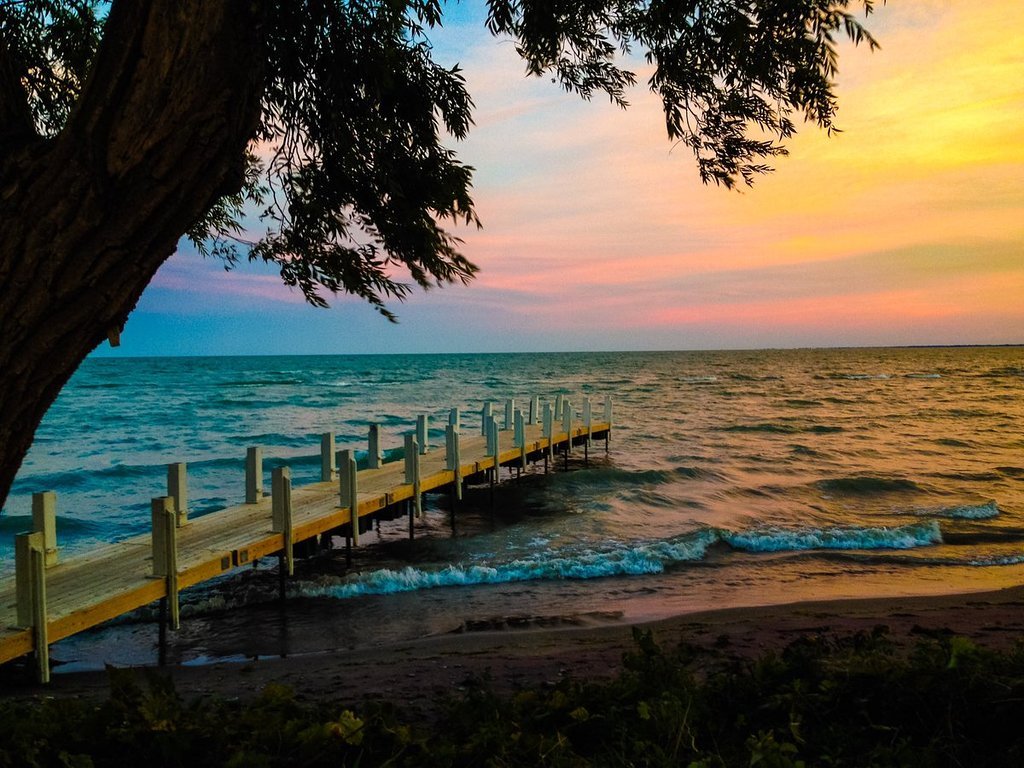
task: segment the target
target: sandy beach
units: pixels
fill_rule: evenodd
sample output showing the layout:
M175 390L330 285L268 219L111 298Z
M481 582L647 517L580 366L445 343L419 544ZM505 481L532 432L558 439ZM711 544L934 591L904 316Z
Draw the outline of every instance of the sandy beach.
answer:
M413 714L430 714L439 702L487 676L499 692L554 682L566 674L582 680L611 677L620 669L622 654L632 647L632 625L625 622L587 626L471 631L357 651L309 654L239 663L163 667L185 699L212 695L245 698L255 695L271 682L292 687L301 699L331 699L357 706L365 700L389 700ZM683 615L645 625L665 647L684 642L731 657L752 658L769 651L780 651L802 635L839 637L884 626L897 646L910 647L921 639L951 633L966 637L983 647L1008 650L1024 635L1024 586L997 591L939 596L808 602L763 607L727 609ZM47 687L5 681L4 697L104 696L109 688L106 672L57 674Z

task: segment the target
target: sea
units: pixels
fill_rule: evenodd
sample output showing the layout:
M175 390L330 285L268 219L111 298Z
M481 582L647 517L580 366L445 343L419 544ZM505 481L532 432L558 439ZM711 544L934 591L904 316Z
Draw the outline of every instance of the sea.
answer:
M458 505L446 494L431 496L411 541L403 518L362 537L349 568L342 548L302 562L281 604L274 557L183 593L182 630L169 633L163 653L169 662L195 664L376 646L449 633L640 622L704 609L826 599L980 591L1024 583L1024 347L726 351L157 358L93 358L86 360L48 411L0 516L0 578L12 578L14 534L30 527L31 493L51 489L58 495L58 543L65 556L148 531L150 498L166 493L166 464L187 461L191 518L243 502L245 449L262 445L266 471L286 463L297 485L318 480L320 433L335 431L338 446L365 451L368 423L380 423L386 452L392 456L421 413L440 426L457 406L466 432L478 429L482 404L565 396L578 410L584 398L613 404L613 430L589 450L518 475L503 470L499 486L470 488ZM154 663L158 654L156 610L151 607L53 645L59 671ZM435 428L430 441L443 449L443 434Z

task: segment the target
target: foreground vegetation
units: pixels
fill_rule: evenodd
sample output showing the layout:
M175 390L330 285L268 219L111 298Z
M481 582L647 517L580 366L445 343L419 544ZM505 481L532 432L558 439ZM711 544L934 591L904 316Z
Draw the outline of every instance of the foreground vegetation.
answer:
M254 703L209 699L184 703L166 680L153 674L145 691L127 673L112 673L110 698L103 703L57 700L0 703L0 766L377 766L589 766L855 766L1024 765L1024 650L995 654L956 636L925 640L909 651L898 648L881 628L842 639L805 638L781 653L749 662L686 647L665 651L647 633L636 633L637 649L624 657L623 669L613 681L594 683L571 680L506 696L495 694L484 681L448 704L430 724L405 718L390 705L369 705L358 713L335 703L300 703L286 687L269 686Z

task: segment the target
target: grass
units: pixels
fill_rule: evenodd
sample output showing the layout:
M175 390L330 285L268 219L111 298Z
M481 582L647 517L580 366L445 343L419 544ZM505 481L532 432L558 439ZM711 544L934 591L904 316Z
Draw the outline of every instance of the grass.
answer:
M131 674L112 672L110 697L102 703L61 700L0 703L0 766L439 766L863 766L993 766L1024 765L1024 648L1002 654L982 649L959 637L930 638L908 651L896 648L883 628L842 638L806 637L781 652L748 662L683 646L666 651L647 633L635 632L636 648L624 657L621 673L609 682L592 683L571 679L505 696L494 693L484 680L460 698L452 699L429 725L408 721L390 705L367 705L358 712L335 702L300 703L286 687L268 686L257 700L248 703L212 698L186 702L155 672L142 687Z

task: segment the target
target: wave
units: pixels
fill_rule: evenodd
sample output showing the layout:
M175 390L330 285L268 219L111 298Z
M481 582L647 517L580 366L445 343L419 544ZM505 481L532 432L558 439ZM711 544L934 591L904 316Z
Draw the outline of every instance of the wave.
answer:
M909 373L904 375L905 378L912 379L941 379L943 375L936 373Z
M852 381L871 380L888 380L892 377L888 374L850 373L826 373L824 374L818 374L812 377L818 380L848 380Z
M554 557L536 556L493 565L475 565L453 564L438 570L427 570L411 566L396 570L384 568L359 575L341 584L331 585L304 586L299 591L300 595L345 598L367 595L390 594L442 587L499 584L543 580L582 580L624 575L662 574L668 564L702 560L709 546L719 538L714 531L707 529L697 533L668 540L570 552Z
M737 534L723 534L722 539L733 548L750 552L766 552L797 551L817 549L907 549L941 543L942 539L940 528L936 520L899 527L838 528L803 530L792 530L773 528Z
M983 558L978 558L968 561L969 565L981 567L1004 566L1024 564L1024 554L1018 554L1014 555L1008 555Z
M110 526L108 521L87 520L79 518L62 516L58 515L56 519L56 528L62 544L65 538L72 538L86 536L94 536L108 531ZM7 534L16 534L33 530L33 515L0 515L0 533Z
M872 476L852 476L818 481L814 484L821 490L827 493L835 493L849 495L868 495L888 493L922 491L921 487L914 481L902 478L892 478Z
M673 484L681 480L723 480L722 476L715 471L689 466L678 466L671 469L626 470L614 467L604 467L578 470L570 473L556 474L548 477L547 482L551 487L558 488L567 486L575 489L604 490L637 486L653 486Z
M232 380L220 383L220 386L227 387L246 387L251 386L255 387L272 386L297 386L305 383L303 380L290 378L275 379L273 378L265 378L263 379L256 378L252 379L246 379Z
M983 504L971 505L961 505L950 507L926 509L914 513L923 516L947 518L951 519L982 520L994 518L1001 513L996 501L992 500Z
M762 422L750 424L734 424L720 429L727 432L760 432L791 435L796 434L831 434L844 431L843 427L821 424L817 424L808 426L795 424L772 422Z
M674 565L702 561L711 547L722 541L734 550L750 552L776 552L822 550L908 549L942 543L938 522L931 521L900 527L809 529L803 530L769 529L739 532L708 528L693 533L657 541L608 544L599 548L546 551L504 563L452 564L434 570L412 566L399 569L384 568L356 575L340 583L305 585L298 589L299 596L348 598L366 595L380 595L456 586L489 585L535 581L586 580L606 577L661 574Z

